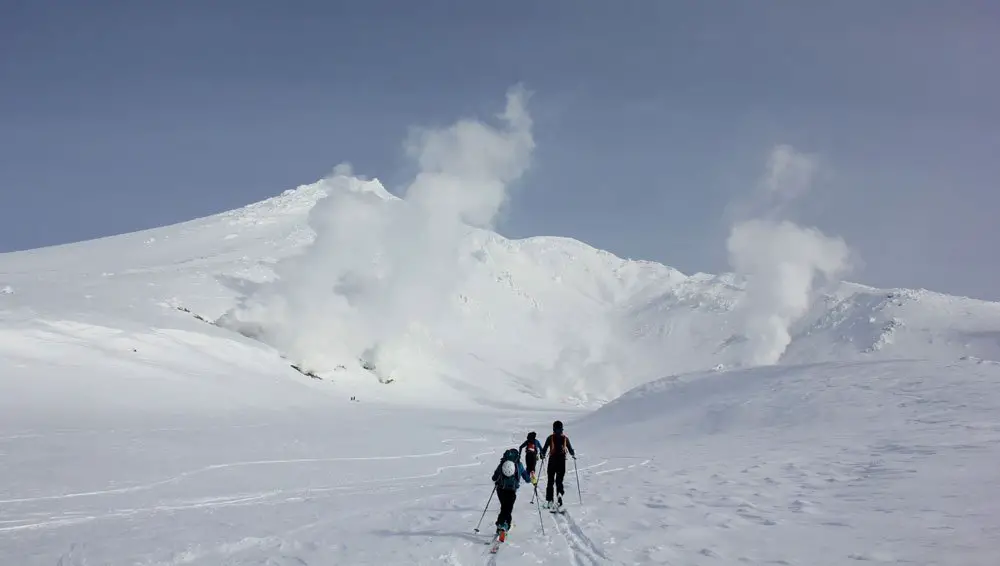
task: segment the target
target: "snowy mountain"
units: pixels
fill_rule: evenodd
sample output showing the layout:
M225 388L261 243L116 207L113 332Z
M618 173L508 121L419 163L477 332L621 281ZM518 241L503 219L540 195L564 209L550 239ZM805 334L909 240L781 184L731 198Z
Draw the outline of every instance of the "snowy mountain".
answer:
M568 515L540 516L523 488L515 512L516 528L499 557L534 563L779 563L846 564L858 560L936 564L989 564L997 548L997 511L986 494L995 492L1000 430L990 412L998 398L1000 305L923 291L879 290L844 282L819 294L790 332L792 338L778 366L742 369L741 277L685 274L659 264L621 259L573 240L551 237L510 240L485 230L466 228L450 262L436 257L438 272L402 271L418 289L395 289L370 277L387 251L355 243L376 258L373 269L354 254L315 255L329 233L318 203L355 197L350 236L371 236L370 220L402 203L375 182L337 176L238 210L173 226L92 241L0 256L0 500L0 562L7 564L477 564L486 538L472 531L489 497L484 531L489 533L497 509L487 479L503 447L519 444L529 427L544 435L552 418L565 418L580 458L566 480ZM358 317L342 328L324 300L351 298L354 315L385 313L358 291L376 286L390 301L424 301L435 308L407 310L421 325L397 336L393 376L359 367L366 342L351 342ZM318 314L293 318L314 335L279 332L278 303L288 313ZM577 403L610 399L632 391L577 421ZM291 362L317 372L318 380L293 370ZM283 288L281 273L297 284ZM455 279L443 286L440 271Z
M0 256L0 282L8 291L1 301L5 319L30 319L35 326L58 322L73 340L89 341L102 333L66 331L75 324L141 329L151 320L160 328L180 329L253 350L278 373L287 368L287 360L330 380L372 390L371 382L394 380L408 402L421 390L454 400L474 391L486 399L500 386L504 394L549 401L606 402L633 387L664 375L749 365L740 308L746 293L737 275L684 274L656 263L622 259L574 240L549 237L509 240L489 231L468 229L450 258L434 259L443 268L415 263L400 281L377 271L378 250L359 260L349 239L344 257L329 251L307 261L316 278L291 291L282 289L275 270L288 269L313 249L316 229L326 219L309 214L329 192L366 198L357 204L369 215L388 215L401 201L375 182L340 175L238 210L178 225L100 240ZM842 283L815 296L806 314L790 328L791 339L779 363L907 358L954 360L964 357L1000 359L1000 304L913 290L884 290ZM378 296L344 308L322 302L350 294L334 288L354 277L371 288L376 277L391 281ZM381 324L392 349L373 360L379 378L360 368L376 341L358 341L358 327ZM274 312L291 309L288 296L300 302L303 313L290 322L309 337L286 330L266 335L284 323ZM426 307L425 311L401 305L398 321L377 302L385 298ZM223 328L205 328L176 308L187 309ZM359 320L339 325L348 312Z
M431 360L394 368L390 377L400 383L435 379L426 368L446 358L449 372L499 375L505 386L533 397L563 401L569 399L607 401L637 385L664 375L748 365L739 310L744 288L735 275L688 275L652 262L625 260L572 239L545 237L510 240L491 232L470 229L454 253L456 284L439 298L435 281L410 278L420 298L436 302L433 312L411 314L422 326L420 335L406 327L403 347L433 352ZM268 351L277 371L280 354L329 378L368 382L372 375L357 370L366 345L331 356L326 348L351 339L352 328L327 330L329 344L272 349L219 330L199 328L173 309L180 307L256 338L268 322L254 319L253 292L275 280L275 265L309 250L316 233L308 224L310 211L331 189L375 197L364 204L377 212L399 204L377 181L357 182L346 189L344 177L305 186L245 208L183 224L95 241L0 256L0 281L8 291L3 300L5 317L65 317L69 303L81 322L99 323L123 301L142 314L109 323L115 327L145 324L144 317ZM791 339L780 363L899 358L953 360L968 356L1000 360L1000 304L905 289L881 290L845 282L816 296L806 315L790 329Z
M657 263L624 259L564 237L506 239L490 229L533 148L529 120L514 93L508 100L503 131L464 121L444 131L421 132L411 149L421 171L400 197L342 167L327 178L237 210L175 225L86 242L0 255L0 563L22 566L411 564L853 564L858 561L951 566L993 565L1000 547L997 464L1000 459L1000 304L907 289L880 290L839 280L849 256L845 244L787 223L747 222L736 227L727 245L739 274L686 274ZM519 446L529 429L545 439L555 419L564 420L578 458L567 463L564 515L543 512L535 502L549 485L522 486L513 513L515 528L496 556L484 555L499 508L489 480L504 449ZM777 164L801 173L799 158L783 148Z

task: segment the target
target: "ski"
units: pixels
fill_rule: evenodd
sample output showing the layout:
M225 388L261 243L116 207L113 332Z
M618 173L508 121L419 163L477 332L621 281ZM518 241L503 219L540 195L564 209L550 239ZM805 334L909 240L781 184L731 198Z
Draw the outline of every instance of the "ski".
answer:
M510 533L514 528L517 524L512 524L509 529L505 533L505 540L501 541L499 538L499 533L494 534L492 540L486 543L487 545L491 545L490 552L492 554L496 554L500 546L510 535Z

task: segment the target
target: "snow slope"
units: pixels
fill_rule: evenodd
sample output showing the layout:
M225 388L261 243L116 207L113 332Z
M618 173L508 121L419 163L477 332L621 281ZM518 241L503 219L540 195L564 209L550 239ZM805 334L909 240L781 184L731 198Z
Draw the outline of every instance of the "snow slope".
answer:
M496 563L595 564L847 564L856 562L989 565L998 551L996 492L1000 426L990 408L997 406L1000 374L996 360L997 305L920 291L883 291L845 283L817 301L796 329L783 366L714 372L715 365L737 365L734 316L742 287L735 276L686 275L657 264L623 260L575 241L549 237L515 241L471 230L461 253L472 269L454 301L467 326L448 336L453 375L385 384L357 366L330 372L323 381L299 374L271 347L177 309L179 305L214 321L273 275L274 264L313 240L307 213L330 186L320 182L238 211L142 233L0 256L0 321L0 563L25 565L142 564L484 564L482 536L472 531L489 496L489 474L503 448L518 444L529 426L544 434L552 417L566 420L579 453L580 505L572 466L567 482L568 516L543 516L544 536L529 491L522 490L515 513L516 529ZM654 376L705 370L649 383L579 420L574 400L605 398ZM497 510L495 498L482 524L487 532Z
M969 360L950 362L887 360L779 366L668 378L639 387L576 423L576 431L610 461L584 480L586 509L601 509L598 520L577 520L591 540L617 541L592 548L626 563L671 564L857 564L985 565L994 563L1000 544L1000 507L992 495L1000 488L1000 422L996 417L1000 363Z
M0 565L153 565L480 564L498 503L490 497L490 475L503 449L517 445L531 428L544 437L555 417L565 421L580 459L567 475L567 516L541 515L523 487L514 512L516 527L494 564L849 564L859 561L905 564L993 564L1000 548L1000 512L995 503L1000 426L992 410L1000 399L1000 304L911 290L882 290L836 281L815 287L792 268L798 287L786 297L769 296L738 275L685 274L656 263L623 259L573 240L550 237L509 240L488 229L532 147L529 120L510 102L499 134L464 121L451 130L426 133L416 147L421 172L402 198L343 169L326 179L234 211L166 227L75 244L0 255ZM752 368L762 327L777 331L765 345L781 347L777 366ZM473 532L489 500L480 535Z

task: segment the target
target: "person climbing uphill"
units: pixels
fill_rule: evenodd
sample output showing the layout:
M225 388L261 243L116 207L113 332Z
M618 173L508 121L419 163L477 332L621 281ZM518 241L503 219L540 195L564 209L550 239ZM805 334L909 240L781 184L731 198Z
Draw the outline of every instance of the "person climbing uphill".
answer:
M544 507L561 510L563 506L564 487L563 482L566 470L567 453L576 460L575 452L568 438L563 432L563 423L557 419L553 424L553 433L549 435L541 450L541 459L545 460L548 452L551 448L551 456L548 460L547 471L546 500ZM557 502L553 507L553 487L558 498Z
M519 447L519 454L523 449L524 453L525 468L533 478L536 476L536 464L539 453L542 448L541 444L536 437L536 432L532 431L527 434L527 438Z
M520 486L520 479L537 485L537 477L532 477L520 463L520 453L518 449L511 448L506 450L500 462L493 473L492 479L496 486L497 497L501 504L501 508L496 521L498 541L503 542L512 522L512 514L517 492Z

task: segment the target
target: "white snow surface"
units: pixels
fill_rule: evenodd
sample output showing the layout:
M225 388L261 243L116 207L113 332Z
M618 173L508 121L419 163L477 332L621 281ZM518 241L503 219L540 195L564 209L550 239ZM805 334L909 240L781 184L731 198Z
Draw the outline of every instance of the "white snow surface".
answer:
M842 565L860 564L995 565L1000 547L1000 304L928 292L835 283L815 294L788 330L790 341L775 365L754 368L741 312L746 285L739 275L686 274L656 263L623 259L573 240L551 237L508 240L485 228L463 227L456 245L427 265L448 274L421 272L423 257L386 246L384 218L410 221L405 204L377 183L342 173L242 209L155 230L0 256L0 538L0 565L184 565L481 564L498 507L493 497L478 534L473 531L491 493L490 477L503 449L520 444L529 429L546 438L553 419L563 419L579 459L568 466L565 515L539 515L523 485L514 512L516 527L493 561L498 564ZM328 224L322 202L355 205L348 227ZM417 278L421 289L406 289L399 273ZM390 327L364 316L395 316ZM291 369L292 362L317 375L315 379Z

